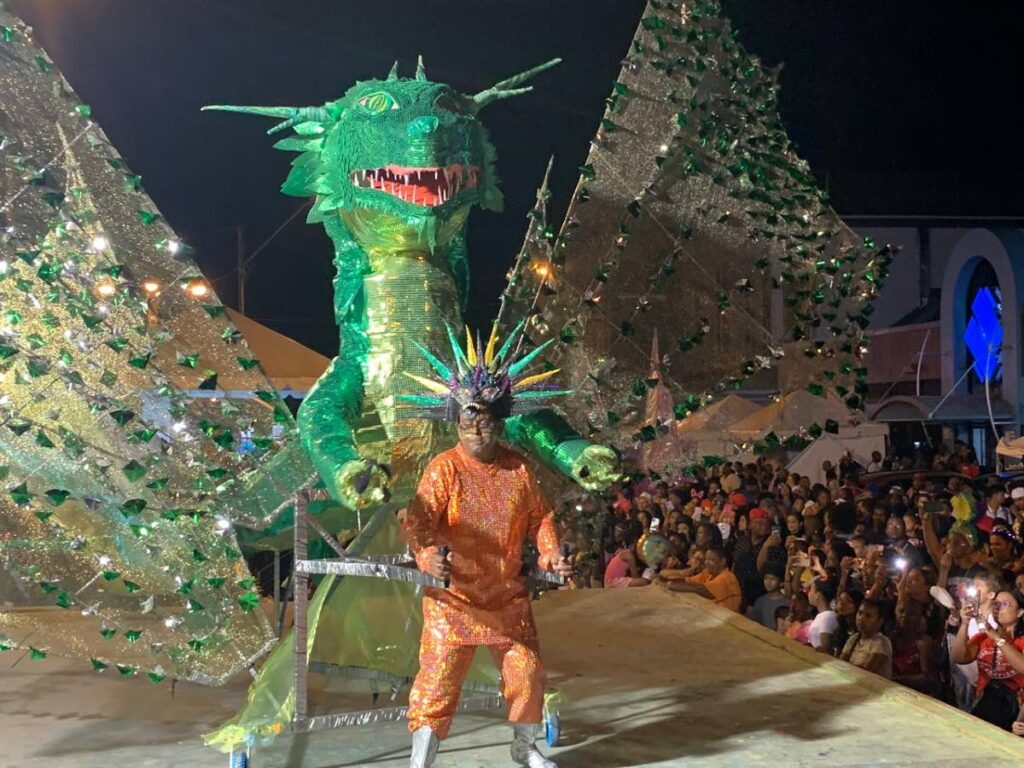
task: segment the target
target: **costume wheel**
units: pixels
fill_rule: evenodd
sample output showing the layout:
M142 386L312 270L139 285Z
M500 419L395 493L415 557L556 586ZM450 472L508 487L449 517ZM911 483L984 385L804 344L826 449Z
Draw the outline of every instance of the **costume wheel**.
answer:
M557 746L560 739L560 717L558 713L551 713L545 717L545 735L546 743L551 747Z

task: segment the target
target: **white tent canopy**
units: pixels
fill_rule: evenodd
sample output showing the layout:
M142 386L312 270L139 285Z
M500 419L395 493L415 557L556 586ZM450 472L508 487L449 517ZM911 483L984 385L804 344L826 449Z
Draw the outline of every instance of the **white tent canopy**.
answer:
M1024 437L1013 439L1008 439L1004 435L997 444L996 449L998 455L1015 459L1024 459Z
M693 433L710 433L721 432L727 429L736 422L747 417L760 410L760 406L738 395L730 394L722 399L712 403L676 423L678 432Z
M837 434L825 434L811 443L787 465L788 471L809 477L813 483L825 483L825 474L821 464L829 460L833 466L838 465L840 459L847 453L860 465L866 467L873 451L877 451L884 456L886 451L886 438L889 428L883 424L862 424L855 427L842 427Z
M741 441L758 440L773 432L781 438L796 434L816 423L823 427L828 420L836 421L840 426L851 426L851 412L840 399L834 396L819 397L805 390L797 390L789 394L730 425L727 430L733 438Z
M1024 469L1024 437L1012 439L1005 436L999 440L996 446L996 450L998 461L1000 471L1016 471Z

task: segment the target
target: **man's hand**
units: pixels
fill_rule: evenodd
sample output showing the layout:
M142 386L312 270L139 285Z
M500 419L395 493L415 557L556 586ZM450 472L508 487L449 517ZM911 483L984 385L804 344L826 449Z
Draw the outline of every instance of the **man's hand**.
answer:
M574 570L571 559L559 555L558 557L553 560L550 569L567 580L572 577Z
M426 555L425 562L421 568L422 571L440 580L448 580L451 575L451 564L454 553L449 552L447 557L443 556L436 547Z
M1019 721L1019 720L1012 723L1011 729L1013 734L1020 736L1024 736L1024 721Z
M761 548L767 548L782 545L782 538L780 533L773 531L765 540Z

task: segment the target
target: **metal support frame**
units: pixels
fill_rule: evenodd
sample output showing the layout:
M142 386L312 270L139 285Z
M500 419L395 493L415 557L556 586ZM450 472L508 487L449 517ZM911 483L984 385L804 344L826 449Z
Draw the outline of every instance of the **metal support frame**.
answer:
M293 725L307 719L308 697L307 619L309 575L297 566L299 561L306 561L308 554L308 533L307 529L309 494L304 490L296 494L293 526L294 534L294 558L297 564L293 571L292 582L294 586L294 626L293 630L294 646L294 673L295 703L293 719Z
M394 510L391 506L379 507L354 541L346 549L309 514L309 501L317 491L303 490L295 495L293 571L288 590L294 594L294 664L295 708L289 731L296 733L401 720L407 716L407 706L395 706L311 716L308 712L308 674L311 667L316 671L383 682L390 686L393 700L402 688L411 684L411 679L380 671L351 668L320 662L310 664L308 656L308 590L310 574L324 574L392 579L414 584L418 589L427 586L443 588L444 582L418 570L414 561L406 555L363 556L362 551ZM459 712L497 709L504 703L497 686L470 684L463 687L463 692L476 695L464 696L458 707ZM339 557L324 559L308 559L308 539L310 527L323 538ZM530 578L557 584L564 583L560 576L534 568Z

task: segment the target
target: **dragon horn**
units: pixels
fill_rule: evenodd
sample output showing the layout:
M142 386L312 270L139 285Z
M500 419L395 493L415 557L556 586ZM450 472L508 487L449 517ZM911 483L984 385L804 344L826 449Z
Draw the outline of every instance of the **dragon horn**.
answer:
M494 101L523 94L532 90L532 85L524 88L514 88L544 71L553 67L561 62L561 58L555 58L545 63L519 74L513 76L497 83L493 86L473 96L472 100L478 110Z
M399 63L397 59L393 65L387 77L387 81L393 81L398 79L398 73Z
M334 118L325 107L274 107L252 106L218 105L209 105L202 107L202 111L223 111L272 117L283 118L284 122L278 124L267 131L269 135L305 122L318 122L323 123L332 122Z
M415 79L419 81L427 81L427 76L425 70L423 59L422 55L419 55L418 58Z

